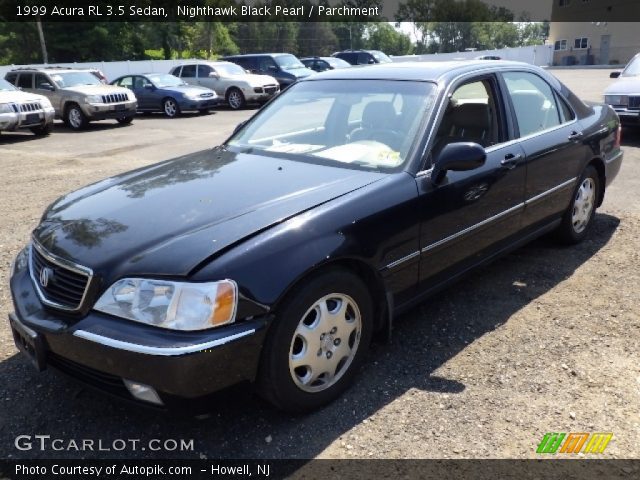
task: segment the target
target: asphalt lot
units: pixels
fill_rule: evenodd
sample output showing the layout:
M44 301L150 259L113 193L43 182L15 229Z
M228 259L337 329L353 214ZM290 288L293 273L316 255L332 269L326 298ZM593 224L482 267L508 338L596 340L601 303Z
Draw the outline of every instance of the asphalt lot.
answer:
M605 454L606 458L640 458L640 366L637 357L640 335L640 319L638 315L640 272L640 129L623 131L625 157L620 174L608 192L589 240L577 247L561 249L546 239L536 241L483 269L402 317L396 324L393 342L375 344L355 385L339 401L306 417L281 414L245 390L224 395L211 404L211 415L204 419L161 414L134 407L95 393L49 371L39 375L17 354L6 322L0 325L0 458L63 458L172 457L209 458L532 458L545 432L598 431L615 433ZM0 196L2 207L0 222L0 315L3 319L11 309L8 280L10 262L29 237L44 208L58 196L83 185L117 173L216 145L231 133L236 124L252 115L253 110L234 112L222 108L208 116L188 115L173 120L157 115L136 117L132 126L122 127L111 121L92 124L86 132L74 133L58 122L51 137L37 139L26 133L0 135ZM14 445L15 436L41 434L64 439L93 439L109 445L116 439L194 439L194 451L154 452L128 449L121 452L17 450ZM609 70L555 70L555 74L585 100L598 100L609 80Z

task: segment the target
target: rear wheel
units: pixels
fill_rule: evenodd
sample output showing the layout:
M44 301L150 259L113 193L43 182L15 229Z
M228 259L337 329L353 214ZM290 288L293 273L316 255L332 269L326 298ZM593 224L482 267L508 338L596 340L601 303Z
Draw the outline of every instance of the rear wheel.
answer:
M557 231L557 237L562 243L569 244L576 244L583 240L591 227L595 213L596 204L600 195L600 178L595 168L590 165L584 171L580 179L569 206L563 217L562 222Z
M176 117L180 115L180 108L175 99L171 98L166 98L163 102L163 111L166 116L170 118Z
M226 95L226 100L228 104L231 109L236 110L244 108L246 101L244 96L241 91L237 88L234 87L229 89Z
M67 107L65 115L65 123L71 128L75 130L81 130L85 128L89 123L87 118L81 108L76 104L72 104Z
M371 339L373 320L372 302L365 284L356 276L348 271L335 269L312 277L294 290L282 304L278 311L263 350L258 381L259 392L275 406L285 411L300 412L313 410L334 400L348 387L364 357Z

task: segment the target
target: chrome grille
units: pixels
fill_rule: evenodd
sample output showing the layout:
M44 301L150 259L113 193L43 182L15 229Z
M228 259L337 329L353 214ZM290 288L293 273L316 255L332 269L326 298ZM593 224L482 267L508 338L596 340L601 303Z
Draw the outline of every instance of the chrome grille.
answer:
M128 95L124 93L118 93L116 94L102 95L103 104L104 103L113 103L126 102L128 99Z
M202 98L208 98L213 96L213 92L207 92L199 95Z
M633 109L640 109L640 96L629 96L628 99L628 108Z
M30 250L30 274L41 300L47 305L64 310L73 311L77 310L81 307L92 277L92 270L55 257L48 253L39 245L32 243ZM42 280L47 276L47 281ZM47 268L47 273L43 272Z
M36 102L32 103L28 103L20 104L19 109L20 107L20 112L33 112L42 110L40 103Z

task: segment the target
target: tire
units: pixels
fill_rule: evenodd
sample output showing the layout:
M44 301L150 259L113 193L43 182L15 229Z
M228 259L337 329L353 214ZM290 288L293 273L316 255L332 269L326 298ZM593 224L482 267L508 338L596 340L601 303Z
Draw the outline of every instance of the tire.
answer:
M226 96L226 101L229 106L233 110L239 110L245 107L246 103L246 100L242 92L236 87L232 87L227 91Z
M126 117L118 118L117 121L120 125L127 125L131 124L133 120L133 116L128 116L130 117Z
M64 117L65 122L71 129L76 130L81 130L87 127L88 123L89 123L87 118L81 108L76 104L74 103L69 105L66 109Z
M579 243L586 237L593 223L593 218L595 214L596 204L600 195L601 184L599 176L596 170L593 166L589 165L584 171L573 194L569 207L563 216L561 224L556 231L556 237L561 243L570 245Z
M373 325L373 311L371 297L365 285L359 277L345 270L335 269L309 277L291 292L278 309L263 349L257 381L258 391L262 396L279 409L290 412L304 412L316 409L336 399L351 383L365 355L371 340Z
M168 97L163 100L162 108L163 112L166 116L170 118L174 118L180 115L181 111L179 106L175 99Z
M48 124L30 128L31 132L37 136L47 136L51 133L52 129L52 123Z

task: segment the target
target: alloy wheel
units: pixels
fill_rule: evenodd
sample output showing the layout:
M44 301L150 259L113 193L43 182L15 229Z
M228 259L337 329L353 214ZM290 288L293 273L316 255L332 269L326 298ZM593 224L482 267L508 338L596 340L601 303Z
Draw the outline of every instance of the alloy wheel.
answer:
M576 233L581 233L588 225L593 210L595 197L595 184L593 179L589 177L586 177L578 189L573 207L572 218L572 225Z

